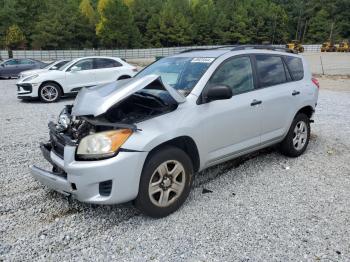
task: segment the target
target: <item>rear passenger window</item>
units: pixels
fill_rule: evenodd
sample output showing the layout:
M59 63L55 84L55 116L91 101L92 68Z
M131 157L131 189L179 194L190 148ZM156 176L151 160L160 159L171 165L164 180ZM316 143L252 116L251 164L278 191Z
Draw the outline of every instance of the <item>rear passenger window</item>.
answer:
M287 81L283 63L282 58L278 56L264 55L256 55L257 68L260 85L262 87L264 87L276 85L283 83Z
M286 56L285 59L286 62L290 72L292 76L294 81L297 81L303 79L304 75L303 64L301 58L289 56Z
M208 84L211 86L220 85L225 85L231 88L234 96L235 95L253 90L254 90L254 86L252 69L251 62L249 57L237 57L224 62L219 68L213 75Z
M123 66L120 63L114 60L110 59L102 58L97 58L99 59L95 59L95 67L96 69L109 68L118 67Z
M20 61L19 59L19 64L34 64L34 62L28 59L21 59Z

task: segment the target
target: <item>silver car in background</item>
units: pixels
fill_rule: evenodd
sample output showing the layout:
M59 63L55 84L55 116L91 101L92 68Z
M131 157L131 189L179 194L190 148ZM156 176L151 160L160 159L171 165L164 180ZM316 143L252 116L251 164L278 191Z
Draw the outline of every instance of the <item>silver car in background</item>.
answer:
M153 217L164 217L178 209L185 201L189 193L193 175L197 172L209 167L265 147L278 144L281 152L289 157L297 157L306 150L310 136L310 123L318 100L318 83L312 76L304 58L298 55L289 53L283 50L265 47L242 47L220 48L205 50L190 50L155 62L131 79L122 80L97 88L83 89L78 95L73 105L67 105L60 115L57 123L49 123L50 139L49 143L41 144L43 155L53 166L51 172L31 165L31 174L46 186L84 202L99 204L115 204L131 201L144 213Z

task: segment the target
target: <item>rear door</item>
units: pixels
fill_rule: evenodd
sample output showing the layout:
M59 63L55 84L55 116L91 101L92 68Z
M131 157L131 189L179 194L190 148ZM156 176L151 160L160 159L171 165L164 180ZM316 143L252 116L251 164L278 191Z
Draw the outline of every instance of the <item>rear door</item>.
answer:
M94 68L93 59L91 58L87 58L78 61L74 64L69 67L66 71L66 76L64 89L68 88L67 92L74 92L78 91L83 87L91 87L96 85L95 72ZM77 68L77 71L72 70L73 66Z
M287 69L282 56L271 54L257 54L255 57L255 62L259 87L261 91L261 98L262 102L261 106L262 114L262 124L261 143L269 143L282 138L289 128L290 122L295 112L294 93L294 88L295 86Z
M221 85L229 86L233 90L233 95L232 99L214 101L197 106L196 109L199 120L198 127L201 134L197 136L206 140L200 143L206 146L205 150L207 154L206 165L209 166L226 160L232 158L235 154L240 153L260 145L261 121L261 112L259 102L259 90L256 90L252 64L250 56L235 56L223 62L213 74L206 87Z
M119 68L123 67L122 66L119 62L113 59L105 58L95 58L94 61L95 75L97 84L104 84L112 82L117 80L120 75L119 74Z

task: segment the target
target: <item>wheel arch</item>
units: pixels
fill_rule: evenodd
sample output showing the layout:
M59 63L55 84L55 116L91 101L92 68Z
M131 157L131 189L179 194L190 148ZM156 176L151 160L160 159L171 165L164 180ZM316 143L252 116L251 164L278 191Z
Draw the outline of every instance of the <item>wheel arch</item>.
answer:
M190 158L192 162L194 170L194 173L198 171L200 167L200 159L199 152L197 146L195 142L191 137L187 136L180 136L164 142L158 145L151 150L148 155L158 150L160 150L165 146L173 146L178 148L184 151Z
M308 116L309 120L311 118L314 112L314 108L312 106L308 105L306 106L305 106L298 110L296 114L295 115L295 116L301 113L302 113Z

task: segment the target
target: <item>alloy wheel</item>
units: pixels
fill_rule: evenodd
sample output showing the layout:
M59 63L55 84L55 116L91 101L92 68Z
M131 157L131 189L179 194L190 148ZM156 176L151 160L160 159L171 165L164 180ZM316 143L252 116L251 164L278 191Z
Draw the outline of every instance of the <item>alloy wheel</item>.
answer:
M149 196L153 204L159 207L167 207L176 201L181 195L185 187L186 179L184 166L178 161L174 160L170 160L165 162L158 166L152 175L150 180L149 187Z
M41 88L40 92L41 96L45 101L50 102L55 101L57 98L59 94L57 88L53 86L49 85L47 85L42 88Z
M299 121L296 125L294 129L293 138L293 144L294 148L298 151L302 150L305 145L307 141L308 132L306 123L303 121Z

